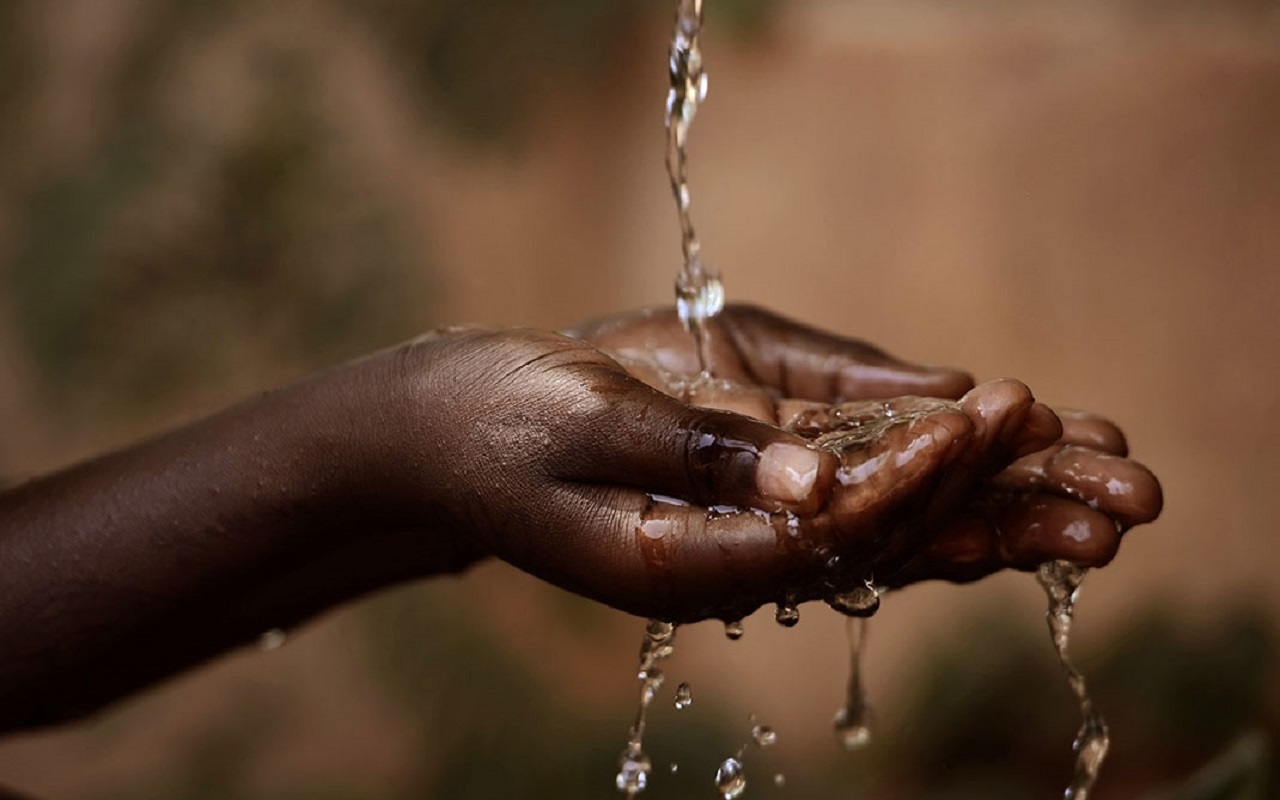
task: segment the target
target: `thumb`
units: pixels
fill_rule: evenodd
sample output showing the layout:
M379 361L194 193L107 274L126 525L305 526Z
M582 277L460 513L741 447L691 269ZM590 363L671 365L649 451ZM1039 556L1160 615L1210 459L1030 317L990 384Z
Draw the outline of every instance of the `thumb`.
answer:
M569 437L572 448L559 456L556 477L586 483L605 483L635 488L705 506L725 505L812 514L823 505L833 483L837 462L833 455L809 447L803 438L758 420L735 413L691 406L661 393L623 373L614 372L606 406L592 414L582 430Z

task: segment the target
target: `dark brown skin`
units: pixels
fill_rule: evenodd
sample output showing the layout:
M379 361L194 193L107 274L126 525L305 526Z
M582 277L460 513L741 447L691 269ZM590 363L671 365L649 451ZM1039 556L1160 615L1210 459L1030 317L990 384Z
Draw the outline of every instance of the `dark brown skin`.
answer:
M739 616L790 591L801 600L866 576L894 586L929 579L971 580L1005 567L1028 568L1053 557L1101 566L1114 556L1122 530L1159 514L1161 490L1149 472L1125 457L1123 436L1110 422L1082 414L1056 415L1013 380L973 387L965 373L904 364L863 343L831 337L750 307L731 307L713 322L715 386L678 377L696 371L691 341L670 312L620 316L565 335L525 330L448 329L344 365L181 430L10 490L0 502L0 731L29 728L75 718L277 627L289 627L356 596L406 580L456 572L494 556L567 589L629 612L676 621ZM925 408L910 425L893 425L857 446L830 453L806 447L839 402L846 411L884 416L883 397L899 414ZM711 506L754 508L762 512L707 513ZM919 397L964 399L945 405Z

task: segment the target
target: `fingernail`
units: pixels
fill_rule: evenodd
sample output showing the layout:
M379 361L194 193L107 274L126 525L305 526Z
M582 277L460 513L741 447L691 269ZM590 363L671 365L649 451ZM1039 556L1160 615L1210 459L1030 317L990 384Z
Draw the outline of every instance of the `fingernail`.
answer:
M795 504L804 502L814 490L822 458L818 452L802 445L776 443L770 445L763 451L757 466L757 487L763 496L784 503Z

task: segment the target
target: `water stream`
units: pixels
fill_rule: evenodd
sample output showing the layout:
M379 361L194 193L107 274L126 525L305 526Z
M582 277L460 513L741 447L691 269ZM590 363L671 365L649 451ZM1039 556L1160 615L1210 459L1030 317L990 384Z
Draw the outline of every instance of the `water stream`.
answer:
M680 222L683 264L675 283L678 317L695 338L701 381L712 378L713 366L707 322L724 307L724 289L718 273L703 262L700 243L691 218L687 147L689 132L708 85L702 57L703 0L678 0L670 53L670 83L665 116L667 135L666 166ZM1087 569L1057 560L1041 565L1036 575L1050 602L1047 617L1052 641L1084 719L1075 741L1076 766L1064 800L1088 800L1109 747L1107 725L1094 707L1084 679L1069 657L1070 628L1078 591ZM837 740L847 751L865 747L871 739L871 707L867 701L862 674L868 618L879 609L881 591L869 580L848 590L832 591L825 602L846 617L850 664L845 703L833 720ZM646 789L652 773L652 762L643 749L648 709L665 678L657 664L673 653L676 625L649 619L640 648L638 707L627 743L619 758L616 788L630 799ZM814 445L837 452L882 435L887 426L910 423L912 417L899 418L886 403L881 413L844 418L839 410L831 411ZM749 744L768 748L778 739L773 729L758 724L752 716L751 739L719 765L714 781L722 800L736 800L747 790L743 761ZM790 596L777 604L775 618L779 624L789 628L799 621L799 611ZM675 707L683 711L693 702L688 683L681 683L676 692ZM741 619L725 622L726 636L733 641L744 635ZM774 786L784 786L784 775L774 775ZM923 416L935 409L917 410Z
M1088 800L1107 754L1110 744L1109 732L1105 720L1095 708L1084 678L1072 661L1069 652L1071 626L1079 589L1088 569L1065 561L1053 561L1042 564L1037 571L1037 580L1045 591L1049 602L1046 617L1052 641L1066 676L1068 685L1078 702L1082 717L1082 723L1073 745L1076 760L1072 779L1064 794L1065 800Z
M718 274L702 260L700 243L694 228L690 211L691 199L688 183L687 148L689 132L700 104L707 96L707 76L703 66L700 38L703 24L703 0L679 0L670 53L670 88L666 105L667 150L666 165L680 221L683 263L675 283L678 315L696 340L700 371L704 377L712 374L711 351L706 322L724 307L724 290Z

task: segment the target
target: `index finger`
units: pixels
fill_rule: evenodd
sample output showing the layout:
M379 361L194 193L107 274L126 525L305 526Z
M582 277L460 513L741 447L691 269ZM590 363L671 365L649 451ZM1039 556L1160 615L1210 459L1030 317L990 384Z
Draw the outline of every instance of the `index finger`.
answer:
M927 366L905 362L864 341L838 336L795 322L754 306L738 305L726 308L719 319L719 324L737 347L746 369L762 383L776 388L786 396L828 403L862 399L878 399L909 395L957 399L974 387L974 381L968 373L954 368Z

